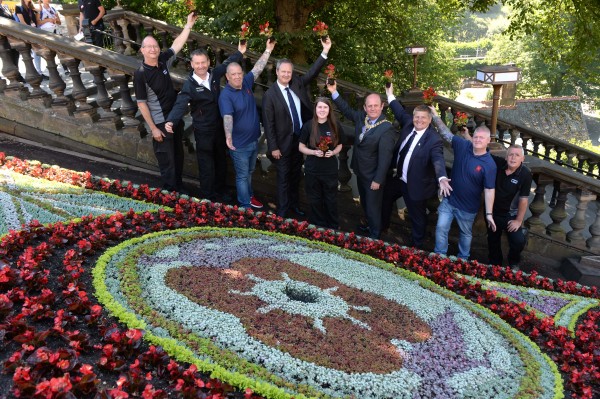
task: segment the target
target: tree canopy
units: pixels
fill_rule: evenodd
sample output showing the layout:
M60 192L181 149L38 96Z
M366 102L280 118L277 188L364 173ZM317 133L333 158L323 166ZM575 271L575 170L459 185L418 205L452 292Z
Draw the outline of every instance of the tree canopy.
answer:
M417 2L409 0L358 1L346 0L233 0L217 3L207 0L190 0L202 13L196 28L202 32L221 39L236 41L242 21L250 21L252 31L257 34L259 25L268 20L275 29L278 42L274 57L287 57L300 64L308 64L319 54L321 47L311 29L317 20L327 22L334 45L328 61L336 66L339 77L378 91L382 90L384 69L393 69L395 87L408 88L412 82L412 58L403 51L407 45L419 44L428 48L427 54L419 58L419 87L433 86L440 90L457 90L460 82L460 66L454 59L455 54L451 43L481 33L483 26L475 20L470 22L471 26L459 26L465 21L464 14L470 11L484 12L497 4L499 0L424 0ZM495 34L489 37L491 50L487 62L517 62L527 77L521 93L562 95L580 92L592 93L600 83L597 62L600 50L600 2L596 0L505 0L501 2L510 8L508 26L499 26L495 29L502 32L502 36ZM126 8L172 23L181 23L186 13L186 3L182 1L166 1L128 0ZM249 41L251 46L261 51L264 39L255 37ZM461 38L457 32L467 35Z

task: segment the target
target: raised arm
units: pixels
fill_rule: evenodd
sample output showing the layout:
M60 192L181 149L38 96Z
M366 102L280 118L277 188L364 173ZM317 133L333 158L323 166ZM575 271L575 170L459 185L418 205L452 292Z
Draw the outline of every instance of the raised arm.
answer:
M349 105L341 96L337 91L337 83L334 81L333 85L327 85L327 89L329 90L332 95L332 99L339 110L345 117L351 120L356 123L363 123L365 115L365 111L353 110Z
M318 76L327 58L327 56L331 48L332 44L331 40L328 36L325 42L321 41L322 47L323 45L323 50L321 54L315 61L307 73L300 78L305 86L307 84Z
M396 120L400 123L402 127L406 126L412 122L412 116L407 112L396 98L393 93L393 84L390 84L390 87L386 87L385 91L387 96L387 100L390 108Z
M247 44L242 45L240 42L238 45L238 50L232 54L224 61L220 64L213 68L212 72L216 80L219 81L226 72L227 67L230 63L235 62L241 64L243 59L243 55L246 51L247 47Z
M449 143L451 143L454 136L438 115L435 109L435 108L430 106L431 111L432 109L433 122L442 138L448 142Z
M251 72L254 76L254 81L256 81L258 77L262 72L267 63L270 56L275 46L275 41L271 41L267 38L266 49L261 56L257 61L254 66Z
M187 17L187 21L181 33L176 38L171 46L171 47L176 55L183 47L186 43L193 26L196 21L198 17L192 11Z

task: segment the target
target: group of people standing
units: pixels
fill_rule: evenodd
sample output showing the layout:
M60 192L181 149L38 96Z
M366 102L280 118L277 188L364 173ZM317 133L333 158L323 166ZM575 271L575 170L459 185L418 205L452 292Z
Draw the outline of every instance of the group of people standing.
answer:
M351 167L356 176L360 199L368 224L361 227L376 240L389 225L394 201L403 197L411 222L411 245L423 248L427 224L427 200L442 195L435 235L435 253L447 254L448 236L452 221L456 219L460 232L458 257L469 259L473 223L478 212L483 192L491 263L502 264L500 240L503 229L508 233L510 248L508 259L510 265L517 265L526 242L522 227L531 186L531 172L523 165L524 153L520 146L510 146L505 159L492 156L487 148L491 140L490 131L484 126L476 127L472 139L465 130L462 137L451 133L432 107L417 106L410 115L393 95L393 86L386 88L388 104L401 127L399 134L383 112L384 104L379 94L369 94L362 109L352 109L338 93L335 81L327 86L332 98L319 97L312 103L308 88L326 62L332 43L328 37L322 41L323 51L304 76L295 75L291 60L281 58L276 64L277 81L263 95L262 120L270 158L277 168L277 216L285 217L292 213L300 217L305 214L299 205L299 184L304 163L305 190L309 205L309 221L320 226L338 229L337 194L337 157L344 143L342 129L333 112L333 103L355 126ZM213 200L223 200L226 194L226 149L233 161L238 202L242 207L263 208L252 189L252 176L257 160L261 121L252 87L266 65L276 43L268 39L265 50L249 73L244 74L240 64L247 46L240 43L237 51L221 64L211 69L209 55L202 49L191 52L192 71L179 94L175 92L169 74L170 65L185 43L198 16L188 14L186 26L167 51L161 52L156 40L148 35L142 42L141 50L144 60L134 77L134 88L140 111L152 133L154 147L165 189L186 193L182 183L183 162L182 117L190 106L200 178L200 196ZM448 178L443 153L443 140L450 142L455 153L452 174ZM224 74L228 81L221 91L220 80Z

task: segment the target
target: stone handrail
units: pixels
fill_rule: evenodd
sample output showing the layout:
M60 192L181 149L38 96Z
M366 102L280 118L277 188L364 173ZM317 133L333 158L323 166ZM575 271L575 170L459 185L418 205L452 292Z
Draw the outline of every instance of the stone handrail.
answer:
M0 78L0 96L4 97L0 106L1 118L52 134L102 150L140 164L151 165L155 163L150 139L139 132L145 131L131 93L131 77L140 64L138 59L63 37L5 19L0 19L0 56L3 62L2 74L9 81ZM596 178L565 168L561 163L528 157L536 185L534 198L530 205L531 216L526 220L526 225L538 236L583 254L600 254L600 184ZM168 43L181 31L164 23L127 11L110 12L108 19L116 36L121 32L130 42L120 44L115 38L115 48L130 49L134 55L137 51L134 44L141 40L143 28L165 38L162 43ZM597 155L523 127L498 121L502 128L509 130L513 143L518 137L534 145L574 154L589 165L597 165ZM210 46L219 63L230 51L236 50L234 45L193 33L190 38L195 44ZM443 114L451 107L453 112L464 111L473 115L476 121L490 121L489 117L478 110L442 97L438 99ZM346 146L340 156L339 178L342 190L349 190L349 182L352 175L348 165L348 151L352 146ZM339 81L340 92L352 103L359 103L368 89ZM50 77L48 85L42 85L42 78L35 69L31 55L32 48L46 60ZM19 72L11 55L12 49L16 49L22 57L26 68L25 78L28 87L18 81ZM55 60L56 55L71 73L67 76L60 76ZM584 216L590 203L595 203L597 211L594 217ZM83 82L81 75L85 70L93 76L92 84ZM258 58L261 54L249 52L250 60ZM572 216L568 216L567 208L577 209ZM188 165L185 170L198 170L194 165ZM175 80L181 82L183 75L175 75ZM274 82L273 77L267 77L267 84ZM186 157L186 161L194 162L193 157ZM299 72L306 72L304 68L296 67ZM551 191L551 199L546 198Z
M497 127L499 141L504 141L503 137L507 134L511 138L509 144L521 143L529 154L588 176L598 176L600 154L598 154L530 128L523 125L504 121L499 117ZM480 109L468 106L441 96L436 97L443 117L448 110L454 116L458 111L467 113L473 121L473 126L483 123L490 127L492 116ZM567 159L565 163L561 158L564 154ZM520 138L521 142L517 142Z

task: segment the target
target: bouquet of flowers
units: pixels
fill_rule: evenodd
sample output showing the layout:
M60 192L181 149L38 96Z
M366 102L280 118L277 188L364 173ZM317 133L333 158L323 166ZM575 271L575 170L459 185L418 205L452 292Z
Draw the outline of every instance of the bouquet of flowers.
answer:
M194 16L200 15L200 11L198 6L196 5L194 0L187 0L185 1L186 7L189 11L194 13Z
M259 31L260 29L259 35L263 35L265 36L270 40L268 41L272 41L273 30L274 29L269 27L269 21L267 21L263 24L259 25Z
M328 27L325 23L321 21L317 21L314 27L313 28L313 32L314 32L320 37L322 41L326 41L326 40L328 36Z
M249 29L250 25L249 22L245 21L244 21L241 26L241 29L239 33L239 37L241 44L245 44L247 40L247 36L249 35Z
M330 149L330 145L332 142L332 141L331 137L327 136L322 136L318 144L318 148L324 153L328 151Z
M458 111L455 115L454 119L454 123L457 127L459 130L466 126L467 123L469 118L467 114L463 112Z
M423 94L423 100L426 105L432 105L434 101L435 96L437 96L437 94L434 89L433 87L430 87L424 91Z
M327 84L332 86L335 80L335 66L332 64L328 64L330 65L327 65L324 72L327 76Z
M384 72L384 76L386 80L386 88L389 88L391 85L393 78L393 71L391 70L387 70Z

